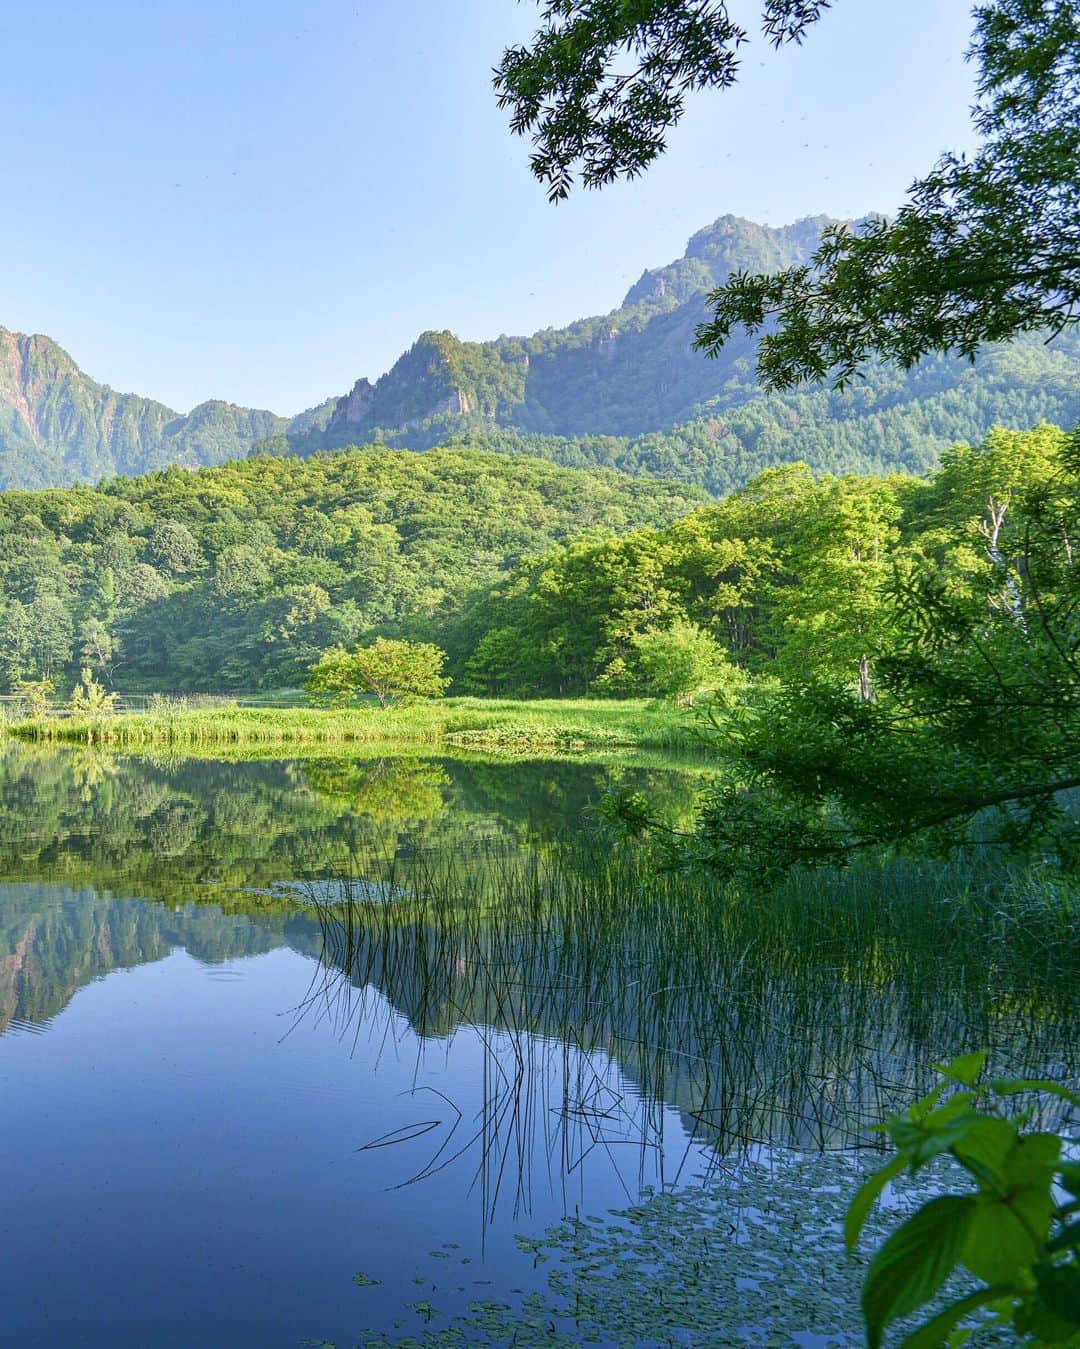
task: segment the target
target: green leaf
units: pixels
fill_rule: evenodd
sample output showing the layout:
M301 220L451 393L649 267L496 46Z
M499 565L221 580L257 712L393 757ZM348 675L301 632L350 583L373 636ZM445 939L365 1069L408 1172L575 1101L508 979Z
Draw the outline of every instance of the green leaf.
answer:
M952 1146L952 1150L957 1159L979 1179L988 1178L996 1182L1003 1182L1005 1161L1017 1143L1017 1129L1012 1123L992 1116L980 1116Z
M984 1068L987 1058L987 1051L978 1051L956 1057L946 1065L934 1065L936 1071L948 1078L968 1086L974 1085Z
M1074 1329L1080 1331L1080 1267L1075 1264L1063 1265L1044 1264L1037 1267L1035 1272L1040 1298L1054 1314L1072 1323Z
M1021 1137L1006 1160L1006 1176L1010 1187L1041 1185L1049 1192L1050 1178L1054 1174L1061 1150L1062 1140L1056 1135L1048 1133L1037 1133Z
M903 1340L902 1349L941 1349L948 1334L957 1324L968 1313L1008 1295L1010 1290L1002 1287L989 1287L975 1292L951 1304L931 1320Z
M1036 1079L995 1079L990 1084L992 1089L997 1095L1008 1096L1028 1092L1039 1092L1053 1095L1080 1108L1080 1095L1056 1081Z
M947 1080L939 1083L924 1096L913 1102L905 1114L894 1118L908 1117L915 1120L923 1118L935 1105L949 1085ZM882 1126L874 1126L887 1129L892 1122L891 1118Z
M1019 1272L1031 1266L1039 1255L1039 1249L1021 1218L1008 1201L983 1195L979 1198L959 1258L966 1268L977 1277L989 1283L1011 1282Z
M1078 1339L1078 1329L1076 1323L1065 1317L1059 1315L1042 1302L1028 1297L1017 1306L1014 1319L1015 1330L1021 1336L1035 1336L1034 1342L1040 1346L1049 1345L1076 1346Z
M946 1195L930 1201L907 1220L892 1234L876 1254L868 1269L862 1292L862 1301L870 1349L879 1349L885 1326L896 1318L912 1312L929 1300L955 1267L977 1203L973 1197Z
M844 1228L846 1246L849 1253L854 1250L863 1227L874 1204L890 1180L901 1174L906 1167L906 1159L899 1154L872 1175L860 1188L852 1200L845 1217Z
M986 1118L969 1110L953 1111L951 1101L949 1105L917 1122L902 1116L896 1117L888 1123L888 1133L897 1148L906 1158L914 1172L934 1157L947 1150L964 1137L971 1128Z

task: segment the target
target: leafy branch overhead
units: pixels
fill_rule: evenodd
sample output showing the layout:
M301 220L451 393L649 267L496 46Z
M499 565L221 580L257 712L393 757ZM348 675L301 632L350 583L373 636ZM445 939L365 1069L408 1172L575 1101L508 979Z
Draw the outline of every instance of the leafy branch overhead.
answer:
M739 51L750 35L732 16L724 0L549 0L532 46L505 50L494 80L500 106L511 109L511 130L533 139L532 171L546 186L552 201L568 197L576 172L588 188L639 175L664 150L666 133L682 119L687 95L701 89L730 87L738 79ZM762 29L775 46L799 41L827 7L830 0L764 0Z
M764 386L775 391L825 379L843 387L876 355L906 370L932 352L972 356L985 345L1031 331L1058 332L1080 314L1080 4L1075 0L995 0L978 6L969 57L979 68L973 122L981 144L970 158L950 153L913 185L895 218L829 228L810 263L771 275L739 272L710 296L714 316L698 329L698 347L715 356L739 329L761 334L757 371ZM501 104L513 108L512 128L534 138L533 170L554 200L566 196L577 172L587 187L637 175L663 151L666 133L683 115L685 96L695 89L729 87L737 77L737 50L747 38L721 5L567 0L550 6L532 47L509 50L495 78ZM776 44L799 40L824 7L812 4L767 5L764 28Z

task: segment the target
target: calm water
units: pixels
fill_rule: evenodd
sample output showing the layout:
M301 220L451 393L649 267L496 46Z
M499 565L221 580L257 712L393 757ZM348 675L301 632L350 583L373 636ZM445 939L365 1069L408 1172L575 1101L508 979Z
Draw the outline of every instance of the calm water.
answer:
M643 1186L688 1182L746 1143L838 1147L923 1079L932 1056L988 1043L1003 1063L1075 1072L1075 983L1041 935L1005 965L976 948L962 964L938 968L944 921L935 908L923 946L875 899L804 907L619 888L579 893L558 882L567 842L590 838L590 805L612 778L654 794L674 822L688 820L701 768L667 763L468 762L433 759L206 762L0 748L0 1184L4 1198L0 1298L3 1344L139 1346L353 1344L364 1327L416 1329L418 1298L451 1313L474 1299L539 1286L544 1274L515 1243L571 1213L603 1213L636 1197ZM992 916L967 943L993 939Z

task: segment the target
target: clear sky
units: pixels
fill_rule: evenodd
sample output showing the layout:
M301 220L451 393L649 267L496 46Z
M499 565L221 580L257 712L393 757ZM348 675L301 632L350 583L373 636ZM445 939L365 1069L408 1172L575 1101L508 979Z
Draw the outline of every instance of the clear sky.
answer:
M54 336L92 376L119 389L156 397L183 411L209 396L290 413L346 390L359 375L378 376L426 328L450 328L466 339L528 332L613 308L643 269L679 257L691 232L729 211L774 226L808 214L856 215L896 207L908 183L946 149L970 146L971 68L962 60L971 27L966 0L837 0L802 48L775 53L760 39L744 52L744 78L736 90L697 97L664 158L643 178L552 207L527 170L528 144L511 136L490 88L490 72L507 42L524 39L536 24L534 0L96 0L42 0L5 7L0 43L0 164L0 325ZM756 5L735 5L752 21Z

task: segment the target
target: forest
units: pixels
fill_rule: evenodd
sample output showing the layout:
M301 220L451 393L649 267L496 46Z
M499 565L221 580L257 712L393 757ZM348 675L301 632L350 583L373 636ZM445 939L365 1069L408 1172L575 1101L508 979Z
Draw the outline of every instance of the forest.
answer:
M601 470L569 471L534 460L455 448L418 455L373 448L295 459L260 458L194 473L174 470L87 487L0 497L0 679L9 694L30 680L70 687L86 666L111 690L241 692L299 686L321 651L386 635L434 642L448 652L453 693L519 697L647 695L666 691L648 671L650 639L704 643L701 658L757 678L799 672L858 681L860 661L885 645L894 613L892 578L916 557L932 553L958 578L986 562L986 520L991 506L1036 491L1060 473L1065 434L1045 424L1027 433L996 431L979 447L954 445L931 475L815 475L805 462L768 468L739 491L712 503L696 488ZM1018 504L1006 523L1015 542L1022 527Z
M0 495L0 685L9 693L25 682L48 680L63 689L87 666L110 688L220 692L298 685L322 649L379 632L438 633L462 610L467 596L513 565L570 538L669 524L706 499L700 489L597 471L564 470L538 461L450 450L426 454L370 449L300 460L261 458L192 473L177 468L99 486Z

